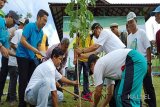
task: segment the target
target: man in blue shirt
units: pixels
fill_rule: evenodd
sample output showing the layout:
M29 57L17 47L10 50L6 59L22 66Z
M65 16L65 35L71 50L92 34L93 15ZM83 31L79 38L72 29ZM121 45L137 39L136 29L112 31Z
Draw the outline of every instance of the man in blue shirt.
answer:
M6 15L5 19L1 17L0 18L0 51L2 55L2 65L0 75L0 103L1 101L1 96L2 96L5 83L6 78L8 73L8 62L9 52L10 54L9 49L9 34L7 29L13 27L16 23L17 25L19 21L18 20L19 18L16 12L12 11L8 11L10 12Z
M30 23L25 26L23 30L22 36L19 44L18 45L16 52L18 66L19 78L19 107L26 107L26 102L24 100L24 96L25 90L32 74L37 65L37 61L35 60L36 58L35 54L37 54L41 55L40 51L38 49L42 40L43 34L42 28L44 27L47 22L48 13L44 10L40 9L37 15L37 21L34 23Z

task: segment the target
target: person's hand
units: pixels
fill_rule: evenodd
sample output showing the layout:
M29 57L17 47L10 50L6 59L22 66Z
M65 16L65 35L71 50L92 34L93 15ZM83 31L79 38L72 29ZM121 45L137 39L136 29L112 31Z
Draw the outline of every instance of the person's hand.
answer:
M78 85L78 81L76 80L77 81L72 81L72 83L75 87L76 86Z
M35 48L34 53L39 55L43 56L39 50Z
M2 55L3 56L7 58L9 57L9 54L8 49L7 49L3 46L1 46L0 51Z
M81 54L82 53L82 49L78 48L77 48L74 50L78 53L76 54Z

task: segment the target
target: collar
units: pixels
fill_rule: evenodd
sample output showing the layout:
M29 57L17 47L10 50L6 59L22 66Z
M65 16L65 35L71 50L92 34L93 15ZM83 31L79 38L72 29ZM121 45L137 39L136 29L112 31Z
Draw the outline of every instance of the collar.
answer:
M42 27L39 31L37 24L37 22L35 22L35 27L36 31L41 32L42 31Z

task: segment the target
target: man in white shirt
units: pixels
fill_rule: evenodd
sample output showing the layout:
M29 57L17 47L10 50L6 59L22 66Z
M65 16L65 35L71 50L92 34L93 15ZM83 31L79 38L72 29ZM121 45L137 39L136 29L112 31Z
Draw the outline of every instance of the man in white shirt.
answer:
M128 34L127 41L127 48L133 49L138 51L139 52L146 58L148 65L148 70L147 74L144 79L143 84L145 95L149 96L149 98L145 99L145 101L149 106L150 107L156 107L156 100L155 91L152 83L151 70L151 50L150 46L151 48L150 41L148 39L144 30L137 27L137 23L136 14L133 12L129 12L127 16L127 20L128 26L131 32L129 36Z
M120 80L116 87L115 93L116 105L119 105L116 107L140 107L141 91L142 87L143 79L146 74L147 70L147 63L145 59L141 54L134 50L128 49L118 49L114 51L113 51L98 59L98 57L94 54L90 55L88 59L88 63L91 70L90 72L94 74L95 85L96 87L94 97L94 103L93 107L97 107L99 102L103 87L103 79L106 78L107 78L107 82L106 84L109 91L108 91L106 99L103 102L101 106L104 107L107 105L111 98L112 97L114 80Z
M114 50L119 49L125 48L125 46L122 42L111 30L107 29L104 30L100 24L98 23L94 23L91 28L93 34L96 39L94 44L87 48L83 48L81 49L77 48L76 51L78 54L85 53L93 54L97 54L102 51L106 51L104 52L108 53ZM115 102L113 97L110 103L110 107L116 107ZM117 81L116 82L117 84Z
M121 41L113 32L108 29L105 29L105 31L99 23L94 23L91 28L92 31L95 38L97 39L94 44L87 48L79 49L80 48L76 49L77 53L82 54L80 53L85 53L92 52L96 50L99 51L98 47L99 48L101 48L101 50L106 51L104 52L108 53L114 50L118 49L125 48L125 46Z
M63 56L64 54L61 49L57 47L58 48L54 48L52 52L51 57L50 59L43 63L38 66L37 67L33 73L25 91L25 100L30 103L30 104L35 105L39 107L58 107L58 102L56 85L56 81L61 80L63 82L73 85L77 85L77 81L71 81L66 78L59 73L56 68L60 66L61 61L63 60Z

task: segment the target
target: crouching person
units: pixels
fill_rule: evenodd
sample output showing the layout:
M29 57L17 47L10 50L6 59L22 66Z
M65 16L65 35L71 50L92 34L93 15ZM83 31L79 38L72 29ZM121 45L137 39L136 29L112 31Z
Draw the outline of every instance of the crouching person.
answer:
M114 51L113 51L102 57L98 59L98 57L97 56L93 54L89 56L88 62L92 73L94 74L95 85L96 87L94 97L94 103L93 107L97 107L98 103L100 99L103 86L103 79L106 78L107 78L107 84L109 91L109 93L105 100L103 102L101 106L102 107L106 107L106 106L111 98L111 95L109 94L112 94L113 88L114 80L120 80L118 84L116 86L114 95L116 102L116 107L140 107L140 104L142 85L145 74L146 76L147 70L147 64L146 60L141 54L134 50L128 49L119 49Z
M54 48L52 52L51 57L50 59L43 63L38 66L37 67L33 73L30 80L28 85L25 91L25 101L32 105L34 105L38 107L58 107L58 99L56 85L56 81L60 80L65 83L73 85L77 85L77 81L71 81L61 75L56 69L60 64L63 59L63 57L64 53L58 48Z

